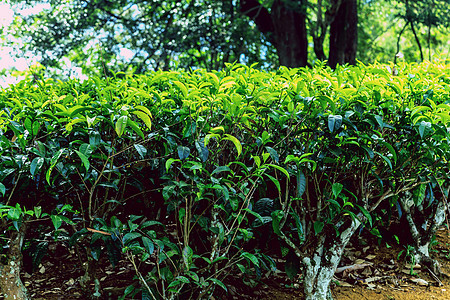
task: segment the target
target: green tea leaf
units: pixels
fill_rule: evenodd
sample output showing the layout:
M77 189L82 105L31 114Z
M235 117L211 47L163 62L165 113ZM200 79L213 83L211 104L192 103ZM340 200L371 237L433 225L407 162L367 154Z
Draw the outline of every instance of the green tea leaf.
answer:
M34 209L34 214L36 218L40 218L42 213L42 209L41 206L35 206Z
M361 211L363 215L367 218L367 220L369 223L370 227L372 227L372 217L370 213L363 207L357 204L355 204Z
M143 145L139 144L134 144L134 147L138 153L142 160L143 158L144 160L146 153L147 155L147 150Z
M31 163L30 166L30 172L32 176L35 176L40 170L43 165L44 161L44 158L40 157L35 157Z
M182 82L178 81L174 81L173 83L179 88L182 93L184 98L186 99L188 92L187 88L186 87Z
M56 215L51 215L51 219L53 224L55 228L55 230L57 230L61 227L62 223L62 218L60 216Z
M190 154L190 149L188 147L182 146L178 146L177 148L178 156L180 160L185 160Z
M281 167L277 165L271 164L267 164L264 166L268 166L276 169L283 173L287 178L289 181L290 177L288 171L282 167Z
M340 115L329 115L328 118L328 127L329 129L332 133L340 128L342 124L342 116Z
M10 220L15 221L19 220L20 217L22 213L21 210L15 207L13 207L8 210L8 214L7 215Z
M152 255L154 252L155 247L154 246L153 242L147 237L143 236L145 237L142 237L142 241L145 248L150 255Z
M267 146L265 147L267 151L270 155L273 160L277 163L279 162L279 156L276 150L270 147Z
M152 125L150 115L145 113L141 111L135 110L137 111L133 111L132 113L139 117L144 123L147 127L149 129L151 129L151 125Z
M297 179L297 193L296 197L299 198L303 195L306 190L306 178L303 172L299 170L296 177Z
M343 185L340 183L334 183L332 186L332 191L335 198L336 199L339 195L341 192L343 188Z
M117 121L115 125L115 130L118 136L121 137L123 134L125 130L126 126L128 122L128 117L124 115L125 116L121 116Z
M80 151L74 150L76 153L80 158L85 168L86 172L88 171L90 166L89 159L82 153Z
M40 124L38 121L34 121L32 127L32 132L33 136L36 136L38 133L41 125Z
M143 133L142 131L136 123L130 119L127 120L127 125L129 125L136 134L143 139L145 138Z
M177 161L180 162L180 160L178 159L170 158L166 161L165 165L166 169L167 174L168 173L170 168L172 164L172 163Z
M221 139L225 140L229 140L233 142L235 146L238 153L238 155L239 157L242 151L242 146L239 140L233 136L228 134L225 134L223 138Z
M272 220L272 227L274 231L277 235L281 235L280 224L281 221L284 215L283 211L279 210L275 211L274 210L271 214Z
M0 183L0 194L1 192L3 196L5 196L6 188L4 184L2 183Z
M216 284L226 291L227 293L227 289L224 283L221 281L215 278L210 278L209 280Z
M193 251L189 246L187 246L183 248L182 254L184 265L185 263L186 270L189 270L191 266L192 263Z
M421 121L419 125L419 133L422 139L423 138L427 135L432 131L431 122Z
M51 160L51 164L49 168L46 173L46 180L49 185L51 185L50 180L50 176L52 171L56 165L58 161L62 154L65 150L64 148L60 149L59 149L53 156Z
M323 229L325 224L323 222L319 221L315 221L314 223L314 227L315 235L317 235L321 233Z
M232 170L227 166L219 166L210 174L213 175L217 173L225 172L229 172Z
M243 257L247 259L252 262L255 266L259 266L259 262L256 256L252 254L247 252L243 252L241 255L241 257Z
M195 144L197 150L199 154L199 156L202 161L202 162L206 162L208 158L209 154L209 150L208 149L204 144L202 141L196 141Z

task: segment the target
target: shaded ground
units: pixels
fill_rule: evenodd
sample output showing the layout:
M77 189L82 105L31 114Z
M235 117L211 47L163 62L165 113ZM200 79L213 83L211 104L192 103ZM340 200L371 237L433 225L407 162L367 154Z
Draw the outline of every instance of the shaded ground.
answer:
M414 275L410 275L412 266L405 264L406 247L392 245L388 248L384 242L380 246L374 241L366 241L360 238L355 238L347 248L336 275L332 290L334 298L338 300L363 299L375 300L386 299L394 299L398 300L415 299L450 299L450 279L441 277L440 282L433 278L428 271L417 265L412 267ZM80 267L80 263L74 249L69 250L60 244L50 244L48 255L43 258L41 266L30 275L24 272L22 277L32 299L83 299L78 278L84 274ZM288 280L282 271L277 271L276 275L254 287L245 286L239 276L226 283L229 288L229 294L221 299L303 299L300 282ZM100 263L98 272L105 295L104 299L116 299L123 294L124 289L133 282L134 273L130 264L123 260L113 269L109 262L105 260ZM440 262L445 273L450 274L450 240L447 229L438 231L436 243L433 248L433 254ZM278 260L281 265L283 260Z

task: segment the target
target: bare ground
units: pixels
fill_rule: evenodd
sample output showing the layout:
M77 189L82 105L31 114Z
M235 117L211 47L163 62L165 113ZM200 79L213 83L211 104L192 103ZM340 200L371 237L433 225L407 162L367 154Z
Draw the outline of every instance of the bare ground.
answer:
M406 256L406 247L395 245L387 246L384 241L379 245L374 240L361 243L361 238L355 237L346 250L335 278L332 288L333 297L337 300L364 299L372 300L393 299L399 300L414 299L450 299L450 279L446 277L437 279L426 269L418 265L413 266L413 276ZM67 249L60 243L50 244L49 254L43 258L41 265L31 275L25 272L21 275L32 299L86 299L82 296L79 279L83 274L78 257L74 249ZM227 283L229 289L229 293L218 298L225 299L304 299L301 289L301 276L291 282L281 270L275 274L261 281L255 286L251 287L242 283L242 279L236 277ZM98 271L102 287L105 292L103 299L117 299L128 285L132 283L135 274L130 264L126 261L121 261L114 269L105 258L100 264ZM443 273L450 274L450 240L448 231L443 229L438 232L436 242L432 250L433 256L440 261Z

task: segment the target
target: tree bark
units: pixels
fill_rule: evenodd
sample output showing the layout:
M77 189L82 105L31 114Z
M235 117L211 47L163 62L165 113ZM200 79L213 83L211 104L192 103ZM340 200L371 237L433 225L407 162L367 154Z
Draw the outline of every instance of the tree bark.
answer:
M301 67L307 65L307 52L308 44L306 26L306 11L305 4L303 0L290 1L276 0L272 3L271 12L256 0L240 0L241 12L249 17L254 21L258 28L275 47L277 50L280 64L289 67Z
M304 278L304 289L306 300L331 300L332 298L331 292L329 287L333 276L342 256L343 251L352 236L361 224L361 222L357 219L353 219L348 227L337 237L334 232L332 233L327 233L322 236L312 256L312 258L308 257L303 258Z
M439 201L432 210L430 214L425 214L422 207L414 207L414 202L411 195L399 199L404 214L407 221L414 244L414 257L415 263L422 264L428 267L434 274L438 275L442 274L438 261L430 257L429 247L433 237L440 226L444 223L447 206L443 201Z
M22 254L21 250L26 230L26 225L24 221L17 232L13 232L11 237L11 241L9 245L9 249L7 255L7 260L5 264L0 265L0 289L1 295L3 295L5 300L25 300L29 299L27 295L27 291L20 278L20 273L22 266Z
M330 41L329 64L333 69L338 64L342 65L346 63L352 64L356 64L357 36L357 25L358 21L357 8L357 0L342 0L342 2L338 9L335 17L330 26ZM341 0L333 0L333 3L339 1Z

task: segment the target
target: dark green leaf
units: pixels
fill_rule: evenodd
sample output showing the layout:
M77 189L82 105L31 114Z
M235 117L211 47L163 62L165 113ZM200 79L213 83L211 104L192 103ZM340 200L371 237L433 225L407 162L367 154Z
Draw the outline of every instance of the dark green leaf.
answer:
M226 287L223 283L223 282L215 278L210 278L209 280L216 284L226 291L227 293L227 289Z
M232 170L227 166L219 166L210 174L213 175L217 173L226 172L228 172Z
M274 231L277 235L281 235L281 232L279 227L280 225L280 223L284 215L282 211L280 210L276 210L278 211L274 211L271 213L272 221L272 226Z
M186 159L189 155L190 153L190 149L188 147L182 146L178 146L177 149L179 159L182 160Z
M130 243L132 241L138 238L142 237L142 234L141 234L137 232L130 232L126 234L125 234L122 241L124 245L126 245Z
M270 147L267 146L265 147L267 151L270 155L273 160L277 163L279 162L279 156L276 150Z
M241 255L241 257L243 257L247 259L252 262L255 266L259 266L259 262L256 256L252 254L247 252L243 252Z
M43 165L44 161L44 158L40 157L35 157L31 163L30 166L30 172L32 176L33 176L38 173Z
M303 195L306 190L306 178L303 172L299 170L296 177L297 179L297 193L296 197L299 198Z
M150 255L153 254L154 250L154 245L152 241L147 237L144 236L142 239L143 244L145 248Z
M86 172L89 170L90 165L89 160L85 155L86 154L81 153L80 151L74 150L76 153L80 158L85 168Z
M206 159L207 161L209 155L209 151L207 147L206 147L202 141L196 141L195 144L197 150L199 154L199 156L202 162L206 162Z
M335 198L336 199L339 195L341 192L343 188L343 185L340 183L334 183L332 186L332 191Z
M329 115L328 118L328 127L329 129L332 133L340 128L342 124L342 116L340 115Z
M3 196L5 196L6 188L4 184L2 183L0 183L0 194L1 192Z
M314 227L315 235L317 235L321 233L323 229L325 224L324 223L320 221L316 221L315 223L314 221Z
M361 211L363 215L367 218L367 220L369 223L370 227L372 227L372 217L370 213L363 207L357 204L355 204Z
M134 144L134 147L140 156L142 160L143 158L144 160L146 153L147 155L147 149L142 145L138 144Z

